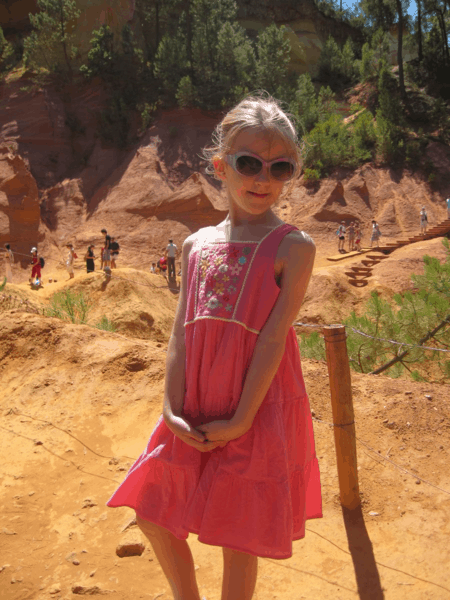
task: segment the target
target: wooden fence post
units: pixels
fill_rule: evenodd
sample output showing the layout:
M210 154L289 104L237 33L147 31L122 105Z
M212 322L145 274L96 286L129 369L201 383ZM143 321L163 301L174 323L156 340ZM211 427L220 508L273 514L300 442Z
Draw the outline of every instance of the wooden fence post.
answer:
M350 509L356 508L361 502L359 494L354 414L352 398L350 371L346 343L345 327L341 325L330 325L323 328L331 394L334 431L341 504Z

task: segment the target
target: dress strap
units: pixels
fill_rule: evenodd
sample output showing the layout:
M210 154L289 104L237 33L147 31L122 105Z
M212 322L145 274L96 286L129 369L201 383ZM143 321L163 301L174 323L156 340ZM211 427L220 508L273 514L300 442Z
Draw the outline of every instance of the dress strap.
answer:
M268 255L272 254L278 247L282 239L290 232L298 229L296 226L284 223L283 223L270 232L260 243L260 251L262 251L264 255Z

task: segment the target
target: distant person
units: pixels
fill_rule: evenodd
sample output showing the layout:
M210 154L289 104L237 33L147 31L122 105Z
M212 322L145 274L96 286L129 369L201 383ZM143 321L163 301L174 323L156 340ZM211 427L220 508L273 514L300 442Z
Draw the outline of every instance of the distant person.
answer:
M449 198L448 197L446 201L447 207L447 218L450 219L450 197Z
M14 258L13 253L10 247L10 244L6 243L4 246L5 250L4 263L5 261L5 276L8 283L12 283L12 267L11 267L14 262Z
M171 277L175 278L176 275L175 270L175 260L177 252L177 247L171 238L168 245L166 249L166 255L168 262L168 274L169 278Z
M31 274L30 283L37 285L40 285L41 281L41 265L38 254L37 248L33 247L31 250L32 261L31 259L32 270Z
M362 235L361 226L357 223L355 229L355 247L358 252L361 252L361 243Z
M111 250L110 246L111 242L111 237L107 234L107 230L102 228L101 233L105 234L105 240L103 253L102 268L110 267L111 265Z
M382 234L381 233L378 223L374 220L372 220L372 232L371 236L370 247L372 247L372 243L376 242L376 246L379 247L379 240Z
M75 278L74 277L74 270L73 266L75 254L72 244L69 243L65 245L68 250L68 254L66 260L66 268L69 274L69 279Z
M94 244L92 244L88 246L88 248L85 257L87 272L87 273L94 272L95 268L94 261L95 258L93 249L95 248Z
M355 247L354 245L355 243L355 226L354 222L351 222L347 230L348 236L349 248L349 252L354 251Z
M165 273L167 269L167 264L165 256L162 256L158 261L157 265L160 273L162 273L165 277Z
M345 236L346 230L344 221L342 221L336 233L338 237L338 251L341 252L345 252L345 247L344 249L345 241Z
M116 261L118 257L119 253L120 247L119 243L115 240L115 238L111 236L110 251L111 249L111 268L116 268Z
M157 263L153 262L150 268L150 272L156 274L156 264Z
M425 207L426 206L423 206L420 212L420 224L421 234L424 235L426 234L427 224L428 224L427 213Z

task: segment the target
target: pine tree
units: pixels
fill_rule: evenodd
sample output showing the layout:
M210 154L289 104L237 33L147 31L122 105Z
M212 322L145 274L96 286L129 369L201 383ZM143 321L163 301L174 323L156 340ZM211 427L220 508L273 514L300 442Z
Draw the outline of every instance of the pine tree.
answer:
M74 52L72 44L74 38L73 30L80 13L76 6L75 0L36 0L40 11L34 15L30 13L29 17L34 30L24 42L24 62L35 67L40 67L43 63L51 71L61 71L65 73L71 78L73 74L72 59Z
M283 98L285 95L286 89L291 46L289 41L285 36L285 26L278 27L274 22L270 26L260 32L258 36L257 49L257 62L256 69L258 86L276 97Z

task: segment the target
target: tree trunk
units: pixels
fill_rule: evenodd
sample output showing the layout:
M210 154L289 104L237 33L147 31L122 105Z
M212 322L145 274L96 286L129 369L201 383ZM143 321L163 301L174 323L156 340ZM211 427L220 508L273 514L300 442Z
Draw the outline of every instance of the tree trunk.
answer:
M155 2L155 36L156 40L155 53L156 54L160 41L160 26L159 11L160 5L159 7L159 2Z
M419 62L423 62L423 54L422 33L422 22L421 5L421 1L423 0L416 0L417 4L418 14L418 58Z
M191 5L191 0L186 0L186 18L187 40L187 56L189 64L189 68L191 80L193 81L193 67L192 46L192 28L191 11L190 13Z
M403 16L402 5L401 0L396 0L396 5L398 17L398 41L397 58L399 70L399 80L400 90L401 96L404 101L406 100L406 92L404 83L403 60L402 52L403 32Z
M443 41L443 54L444 62L446 65L450 64L450 59L448 41L448 37L446 29L445 15L443 10L438 10L438 18L441 30Z

